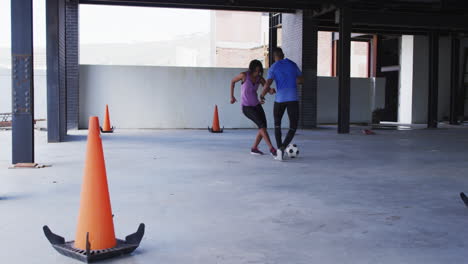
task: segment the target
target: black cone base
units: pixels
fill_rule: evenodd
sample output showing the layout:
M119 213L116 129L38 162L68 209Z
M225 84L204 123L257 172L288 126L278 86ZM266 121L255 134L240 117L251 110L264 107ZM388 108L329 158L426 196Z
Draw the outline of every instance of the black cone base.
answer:
M213 130L212 128L208 127L208 131L212 133L223 133L224 127L218 131Z
M115 247L107 249L101 250L90 250L90 245L88 241L86 250L79 249L73 247L74 241L65 242L64 238L55 234L46 226L43 227L45 235L54 248L61 254L81 261L87 263L95 262L101 260L107 259L123 255L132 253L139 245L143 237L144 233L145 226L142 222L139 227L136 233L127 236L125 240L117 239L116 238L117 244Z
M100 127L101 133L113 133L114 131L114 127L112 127L110 131L105 131L101 128L103 127Z

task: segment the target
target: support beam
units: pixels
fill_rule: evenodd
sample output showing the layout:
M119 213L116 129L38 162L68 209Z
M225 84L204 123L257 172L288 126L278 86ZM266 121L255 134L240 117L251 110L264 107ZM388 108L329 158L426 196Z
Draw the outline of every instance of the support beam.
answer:
M427 30L430 29L459 30L466 31L468 28L468 22L465 16L461 15L437 14L408 13L398 12L379 11L369 10L353 10L353 25L381 26L390 27L399 27L419 29L423 29Z
M427 128L437 128L438 120L438 68L439 64L438 60L439 54L439 37L437 32L430 32L429 35L429 82L428 113Z
M302 49L302 70L304 78L304 83L300 89L300 94L301 98L300 103L300 123L302 128L315 128L317 125L317 57L318 35L318 30L316 22L313 16L313 12L310 10L303 10Z
M274 62L273 50L276 46L277 48L277 28L274 22L274 13L269 13L269 50L268 48L269 54L269 66L271 66Z
M66 133L66 67L65 52L66 48L65 43L65 0L46 0L46 24L47 46L47 113L48 135L48 142L60 142L64 140Z
M81 4L111 5L130 6L152 7L173 8L205 9L222 10L245 11L270 12L294 13L296 8L297 9L311 8L311 4L318 4L322 2L321 0L297 1L269 0L271 1L240 0L232 0L228 1L224 0L205 0L191 1L169 0L137 0L139 1L131 0L79 0Z
M336 14L336 17L339 23L339 30L338 55L338 74L339 80L338 103L338 133L342 134L345 133L349 133L350 129L350 65L351 55L350 51L351 43L351 10L345 7L338 10Z
M11 0L11 30L12 52L12 163L34 163L34 92L33 69L33 17L32 0Z
M452 34L451 39L451 78L450 101L450 113L449 118L450 124L454 125L458 124L458 120L459 112L458 113L459 105L458 107L459 96L458 92L459 88L459 75L460 45L460 41L456 34Z

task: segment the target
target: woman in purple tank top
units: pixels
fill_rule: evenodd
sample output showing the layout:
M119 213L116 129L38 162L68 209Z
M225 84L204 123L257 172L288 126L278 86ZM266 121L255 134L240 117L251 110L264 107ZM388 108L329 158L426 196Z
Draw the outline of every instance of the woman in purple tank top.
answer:
M263 138L268 146L272 155L276 156L276 150L272 145L267 130L267 123L265 113L262 106L263 102L258 99L257 91L260 84L263 86L265 85L265 80L262 76L263 72L263 67L260 61L254 60L250 62L248 71L241 73L232 79L231 84L231 104L234 104L237 100L234 96L234 89L237 82L241 81L241 104L244 115L255 123L259 129L255 140L251 150L251 154L256 155L264 155L257 147Z

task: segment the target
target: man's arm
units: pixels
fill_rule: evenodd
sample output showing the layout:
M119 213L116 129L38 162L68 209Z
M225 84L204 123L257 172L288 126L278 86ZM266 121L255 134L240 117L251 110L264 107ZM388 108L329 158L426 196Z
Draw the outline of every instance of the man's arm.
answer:
M304 82L304 76L300 75L302 76L298 76L296 79L296 83L299 84L303 84Z
M296 65L296 83L298 84L302 84L304 83L304 79L303 75L301 71L297 65L296 63L295 67Z
M264 99L265 95L269 92L271 88L270 87L273 82L273 79L267 79L266 84L265 84L261 94L260 97L262 99Z

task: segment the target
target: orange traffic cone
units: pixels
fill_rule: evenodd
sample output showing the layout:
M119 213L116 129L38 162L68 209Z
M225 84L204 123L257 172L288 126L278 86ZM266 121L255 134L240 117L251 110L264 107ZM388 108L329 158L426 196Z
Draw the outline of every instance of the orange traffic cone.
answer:
M108 106L106 103L105 116L103 126L102 128L101 126L101 132L104 133L113 133L114 129L114 127L111 127L109 111Z
M219 122L218 109L217 105L215 105L213 121L212 126L212 128L208 127L208 130L212 133L222 133L224 128L224 126L222 130L220 127Z
M65 242L65 239L51 232L47 225L43 228L46 236L55 249L62 254L86 262L108 258L133 252L139 246L144 234L144 224L140 224L137 232L131 235L127 236L125 240L116 239L114 231L113 217L111 208L102 143L99 131L99 121L97 117L91 117L89 121L89 127L86 160L81 195L80 208L75 241Z

